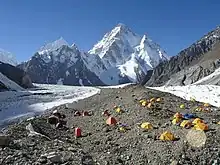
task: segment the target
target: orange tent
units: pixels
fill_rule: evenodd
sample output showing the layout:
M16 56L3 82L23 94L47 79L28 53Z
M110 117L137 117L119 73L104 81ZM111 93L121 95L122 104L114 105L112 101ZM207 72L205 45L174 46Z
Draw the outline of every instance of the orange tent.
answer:
M117 124L117 120L113 117L109 117L106 121L106 124L111 125L116 125Z

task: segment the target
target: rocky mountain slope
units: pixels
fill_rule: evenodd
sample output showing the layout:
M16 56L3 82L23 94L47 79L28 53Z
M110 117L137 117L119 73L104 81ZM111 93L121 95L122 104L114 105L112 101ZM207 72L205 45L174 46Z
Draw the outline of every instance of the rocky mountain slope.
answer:
M217 27L216 29L210 32L188 48L187 48L182 51L176 56L172 57L169 61L161 62L155 69L154 67L152 75L147 82L147 83L143 81L143 84L150 86L173 85L186 85L194 83L199 80L209 75L215 71L220 65L219 58L220 60L220 52L219 54L220 46L220 27Z
M134 33L126 26L122 24L118 24L115 28L106 34L101 41L100 41L87 53L79 50L74 43L71 47L62 37L58 40L41 47L39 51L28 61L19 65L18 67L24 69L30 75L34 82L41 83L48 83L55 84L60 83L70 85L113 85L130 82L137 82L141 81L148 71L157 66L161 62L169 59L165 51L161 49L159 45L155 43L146 35L140 36Z
M103 84L96 75L96 74L90 71L85 64L82 54L75 45L72 46L61 44L66 42L62 38L49 45L53 44L54 48L46 49L50 46L47 45L34 55L29 61L19 65L18 67L24 69L30 76L33 80L33 82L42 83L56 84L75 85L91 85L95 84L99 85L103 85Z
M146 75L148 70L150 70L158 65L161 61L165 61L169 59L169 57L163 49L159 45L152 41L149 37L145 35L141 36L133 32L130 28L123 24L118 24L115 28L104 36L102 40L97 43L89 52L89 54L93 54L99 56L103 62L107 70L100 75L101 80L106 84L112 85L119 83L121 77L127 77L130 82L138 82ZM106 75L110 75L111 79L107 79Z
M27 73L20 69L13 66L12 65L0 62L0 71L2 79L0 79L1 85L3 90L4 87L4 89L6 88L10 90L10 89L14 90L19 89L21 89L21 87L26 88L30 88L33 87L32 81ZM11 81L9 82L11 83L7 83L3 80L5 80L8 79L7 82ZM9 84L14 84L13 87ZM16 85L17 87L15 87ZM19 85L20 87L18 87Z
M30 78L24 71L14 66L18 64L17 63L15 57L10 53L2 49L0 49L0 91L5 90L20 90L23 88L21 87L26 88L33 87L32 82Z

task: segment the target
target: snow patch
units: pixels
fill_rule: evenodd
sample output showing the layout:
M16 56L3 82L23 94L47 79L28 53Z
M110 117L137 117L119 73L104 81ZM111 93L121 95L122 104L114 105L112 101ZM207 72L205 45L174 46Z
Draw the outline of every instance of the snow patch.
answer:
M217 69L211 74L201 79L194 83L194 85L201 84L199 83L204 83L208 85L210 83L214 83L213 79L214 81L216 77L218 82L219 80L220 72L220 68L219 68Z
M121 88L131 85L135 85L135 83L125 83L127 84L123 84L112 86L97 86L100 88L111 88L109 89L114 88Z
M190 100L190 98L194 98L197 101L201 102L208 103L214 106L219 107L220 103L220 86L210 85L189 85L187 86L172 86L164 87L166 86L160 87L146 87L148 88L158 90L164 92L170 93L180 97L186 100Z

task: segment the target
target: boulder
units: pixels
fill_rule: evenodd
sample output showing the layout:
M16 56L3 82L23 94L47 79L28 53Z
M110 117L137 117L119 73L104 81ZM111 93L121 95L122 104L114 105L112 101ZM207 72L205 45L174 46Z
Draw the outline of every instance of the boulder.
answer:
M9 136L4 134L0 134L0 145L1 147L8 146L10 141L10 140Z

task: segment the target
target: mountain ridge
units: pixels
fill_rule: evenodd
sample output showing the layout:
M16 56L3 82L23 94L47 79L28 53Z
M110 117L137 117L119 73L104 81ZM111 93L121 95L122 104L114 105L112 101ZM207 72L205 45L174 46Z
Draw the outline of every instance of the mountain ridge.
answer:
M78 57L82 59L81 65L79 65L85 69L79 69L95 75L97 83L92 83L89 85L98 85L102 84L109 85L114 85L122 83L133 82L137 82L137 77L144 77L144 74L146 74L148 69L152 69L154 67L159 64L160 61L167 60L169 59L167 54L162 50L160 46L149 39L144 35L146 42L151 42L147 44L145 43L143 49L141 46L139 51L143 54L139 57L138 50L136 47L140 45L143 38L143 36L140 36L133 32L130 28L123 24L119 24L111 30L105 34L103 38L94 45L94 47L87 52L81 51L74 43L71 47L62 37L55 41L50 43L48 43L41 47L33 57L38 57L41 62L33 63L29 61L19 65L19 67L23 69L33 76L33 80L39 83L56 83L59 79L64 79L64 85L65 83L65 78L62 77L62 75L57 76L58 68L52 77L56 77L56 81L54 80L50 82L46 81L46 72L53 72L48 66L46 70L44 66L50 65L51 68L55 68L57 67L62 68L59 63L65 64L75 60L69 58L75 53L72 51L77 51ZM70 76L72 74L67 69L73 65L67 65L61 73L68 72ZM45 72L43 77L38 77L34 72L40 71ZM30 65L37 65L42 67L35 68L39 70L32 69L36 67ZM66 51L64 53L60 50L65 46ZM132 73L127 72L126 66L131 68L129 68ZM72 84L67 85L78 85L83 83ZM87 78L92 80L93 78L87 76ZM149 67L145 67L144 64L149 65ZM39 80L42 78L43 82ZM79 78L83 80L83 77Z
M213 54L215 55L209 56L210 52L214 51L215 47L220 47L220 29L219 27L209 32L203 36L198 40L187 48L179 52L178 55L171 57L170 61L161 62L158 66L153 69L152 77L147 81L141 83L148 86L152 86L173 85L188 85L194 83L204 77L212 73L218 66L218 60L220 57L217 52Z

